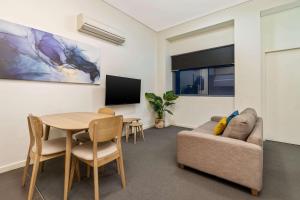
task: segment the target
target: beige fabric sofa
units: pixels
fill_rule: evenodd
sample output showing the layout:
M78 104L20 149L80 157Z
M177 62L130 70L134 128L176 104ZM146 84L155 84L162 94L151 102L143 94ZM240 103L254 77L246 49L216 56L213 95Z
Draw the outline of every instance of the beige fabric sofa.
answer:
M213 128L222 117L212 117L210 121L191 131L182 131L177 134L177 161L180 167L188 166L195 169L217 176L250 188L253 195L257 195L262 188L263 162L263 122L261 118L256 116L254 127L249 136L245 141L222 136L217 136L213 134ZM252 109L247 109L242 112L240 118L245 118L245 113ZM227 127L233 122L231 129L235 128L234 122L231 121Z

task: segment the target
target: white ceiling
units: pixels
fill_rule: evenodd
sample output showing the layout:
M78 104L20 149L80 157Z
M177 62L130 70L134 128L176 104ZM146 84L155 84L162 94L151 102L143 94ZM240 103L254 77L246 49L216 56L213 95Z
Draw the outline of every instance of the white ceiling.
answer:
M190 20L199 17L203 16L222 9L227 8L247 1L249 0L104 0L104 1L120 10L156 31L160 31L170 27Z

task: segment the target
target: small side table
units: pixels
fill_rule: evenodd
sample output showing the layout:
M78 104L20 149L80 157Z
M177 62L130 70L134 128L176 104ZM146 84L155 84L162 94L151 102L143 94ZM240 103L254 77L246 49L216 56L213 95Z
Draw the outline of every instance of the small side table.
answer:
M129 128L131 128L132 135L133 133L134 135L134 144L136 144L136 137L138 133L142 136L143 140L145 140L144 135L143 126L144 125L140 122L135 121L129 124Z
M127 142L128 142L129 132L129 125L133 122L137 122L142 119L138 118L123 118L123 123L125 127L126 141Z

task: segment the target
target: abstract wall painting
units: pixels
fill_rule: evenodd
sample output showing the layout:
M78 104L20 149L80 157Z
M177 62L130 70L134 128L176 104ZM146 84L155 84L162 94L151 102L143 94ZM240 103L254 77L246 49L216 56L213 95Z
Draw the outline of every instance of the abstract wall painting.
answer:
M53 34L28 27L0 20L0 79L28 80L37 81L61 82L94 84L99 84L100 76L100 55L99 48L84 44Z

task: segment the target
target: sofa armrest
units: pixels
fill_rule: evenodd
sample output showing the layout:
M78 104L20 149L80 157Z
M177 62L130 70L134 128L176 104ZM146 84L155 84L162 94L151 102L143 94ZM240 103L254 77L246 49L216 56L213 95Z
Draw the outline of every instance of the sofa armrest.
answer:
M219 122L223 117L224 116L212 116L211 119L211 121Z
M230 138L191 131L181 131L177 136L177 159L178 163L215 175L251 188L260 191L262 187L263 154L262 147L243 141Z

